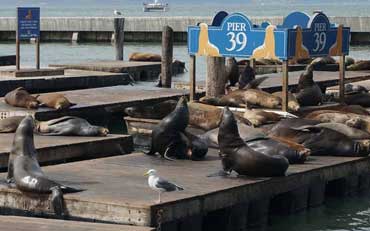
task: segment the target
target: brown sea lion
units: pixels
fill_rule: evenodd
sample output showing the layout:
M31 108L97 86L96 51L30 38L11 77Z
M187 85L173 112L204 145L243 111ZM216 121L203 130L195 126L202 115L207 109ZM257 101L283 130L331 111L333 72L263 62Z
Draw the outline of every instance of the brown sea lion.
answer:
M57 93L46 93L48 94L44 94L37 96L37 100L40 102L40 106L46 106L50 108L53 108L57 110L67 109L67 108L71 107L76 104L70 102L63 94Z
M231 87L232 86L235 86L239 79L239 68L237 64L236 59L233 57L229 58L227 58L226 61L225 69L226 73L226 78L229 82Z
M12 147L9 158L7 182L11 187L15 187L22 192L34 193L37 197L38 194L51 194L51 206L57 216L64 216L65 212L65 208L63 200L63 193L76 193L84 190L69 187L56 182L47 177L40 167L37 158L37 153L34 144L34 137L33 135L34 125L32 116L27 116L22 121L16 131L14 138Z
M292 93L288 92L288 109L294 112L295 112L299 111L300 107L300 106L297 99L296 98ZM274 92L273 95L279 97L281 100L282 98L282 92L280 91L278 92Z
M129 55L129 61L134 61L151 62L161 62L161 56L157 54L147 53L138 52L134 52Z
M319 86L314 82L313 77L313 66L309 65L303 73L301 73L298 83L297 90L297 94L296 92L295 96L300 106L315 106L321 104L323 101L323 94Z
M361 140L370 139L370 135L369 133L356 128L351 127L344 124L338 123L321 123L314 126L319 127L323 127L331 129L341 133L347 136L352 139L357 140Z
M25 117L26 116L12 116L14 117L10 117L0 120L0 133L8 133L15 132L18 127L20 123Z
M243 115L244 119L245 118L252 123L253 126L257 127L263 124L272 123L279 121L283 118L283 116L273 112L268 112L263 110L257 109L251 109L247 106Z
M370 60L362 60L358 61L354 64L351 65L347 67L347 70L351 71L355 71L370 70Z
M39 105L39 104L38 100L27 92L23 87L19 87L12 91L7 93L4 98L4 101L8 104L12 106L19 107L21 107L29 109L37 109Z
M175 109L177 102L176 100L167 100L162 102L154 104L155 105L141 106L135 106L124 109L124 112L129 116L137 118L152 119L161 119L168 115L170 113Z
M319 113L315 112L311 113L304 118L314 120L321 122L322 123L329 123L327 122L336 123L341 123L351 127L362 129L364 127L367 122L366 122L365 118L360 115L351 113L346 113L335 111L326 111Z
M281 107L281 98L273 95L269 93L260 90L254 89L249 89L245 91L244 96L244 100L249 104L256 105L267 108L271 108L272 109Z
M271 59L261 58L257 58L256 60L255 58L256 65L281 65L281 61L280 61L277 59Z
M226 107L223 112L222 120L218 135L218 140L220 151L220 155L224 171L229 173L233 170L239 174L244 175L261 177L284 176L289 166L289 162L285 157L277 155L271 156L255 151L246 144L240 137L236 121L231 111Z
M195 127L197 127L203 129L207 131L215 128L218 127L221 119L222 113L222 109L218 108L219 107L204 104L200 103L190 102L188 103L189 117L189 124Z
M347 56L345 58L345 65L346 67L351 65L355 64L355 59L351 57Z

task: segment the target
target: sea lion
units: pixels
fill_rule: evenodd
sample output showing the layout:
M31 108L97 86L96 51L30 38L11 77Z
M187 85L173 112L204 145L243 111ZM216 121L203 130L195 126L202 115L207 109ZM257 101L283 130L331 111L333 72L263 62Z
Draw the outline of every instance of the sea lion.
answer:
M323 101L323 94L319 86L314 82L313 77L313 66L309 65L303 73L301 73L299 80L297 90L297 94L296 92L295 96L300 106L315 106L321 104Z
M347 67L351 65L355 64L355 59L351 57L347 56L345 58L345 66Z
M33 128L34 130L33 118L30 116L26 116L22 121L16 131L9 159L7 181L12 188L14 186L21 191L30 192L38 194L52 194L51 199L51 204L56 215L60 216L64 216L63 193L73 193L83 191L82 189L76 189L63 185L51 180L45 175L40 167L36 157L37 155L34 145Z
M72 116L65 116L63 117L43 122L39 121L36 126L36 131L42 135L53 136L107 136L109 132L107 128L91 125L87 120L80 118Z
M288 109L294 112L298 112L300 110L300 106L297 99L296 98L292 93L288 92ZM280 90L279 92L275 92L271 94L278 97L281 99L282 99L282 93Z
M245 67L243 71L239 77L238 83L239 89L244 89L251 81L255 80L255 77L256 73L254 69L250 66L250 61L247 61L245 65Z
M235 86L239 79L239 68L237 64L236 59L233 57L229 58L227 58L226 61L225 69L226 73L226 78L229 82L231 87L232 86Z
M370 92L369 91L367 88L358 84L352 84L348 83L350 84L345 84L345 94L366 93Z
M314 126L319 127L323 127L331 129L341 133L347 136L352 139L357 140L359 140L370 139L370 134L366 132L359 129L354 128L340 123L332 123L328 122L330 123L321 123Z
M189 104L188 102L189 116L189 124L195 127L197 127L207 131L215 128L218 127L221 119L222 114L222 110L219 108L215 106L208 105L200 103L190 102Z
M187 143L187 145L190 150L191 151L188 151L189 158L192 160L203 160L206 155L208 151L208 146L207 141L203 139L197 135L191 133L187 131L184 132L186 133L184 133L188 140Z
M234 170L236 172L240 175L244 175L261 177L284 176L289 166L289 162L285 157L277 155L271 156L255 151L246 145L246 144L240 137L236 121L231 111L226 106L223 112L223 114L218 136L218 141L220 149L220 155L224 171L229 173Z
M0 133L10 133L16 131L20 123L25 117L26 116L12 116L14 117L10 117L0 120Z
M200 23L199 26L200 29L198 43L198 50L197 55L216 56L220 56L219 49L213 44L209 41L208 30L208 25L205 23Z
M256 59L255 60L255 64L258 65L280 65L282 64L280 60L276 59L266 58L258 58Z
M326 67L326 66L330 64L334 64L336 63L335 59L329 56L325 56L327 57L320 57L316 58L308 65L313 67L313 70L321 70Z
M263 124L272 123L279 121L283 118L283 116L273 112L268 112L263 110L257 109L251 109L247 106L243 115L243 117L249 121L250 121L253 126L257 127Z
M249 89L245 91L244 96L244 100L249 104L256 105L267 108L271 108L272 109L281 107L281 98L260 90L254 89Z
M55 108L53 109L59 110L66 109L76 104L70 102L63 94L57 93L46 93L48 94L44 94L37 96L37 100L40 102L40 106L46 106L50 108Z
M345 156L364 156L368 154L369 149L369 145L364 142L360 142L354 141L347 136L341 133L331 129L323 127L319 127L314 125L308 125L297 127L291 127L283 126L279 123L270 131L269 136L272 137L278 137L290 140L303 145L307 148L311 150L311 155L322 155Z
M171 157L175 157L177 158L184 159L189 157L191 152L187 138L184 134L184 132L189 123L189 111L185 97L181 97L177 104L176 109L160 121L160 123L155 126L152 131L152 135L151 148L147 155L154 155L158 153L164 158L171 160Z
M17 107L21 107L29 109L37 109L39 105L39 103L36 98L29 94L23 87L19 87L12 91L7 93L4 98L5 102L10 105L13 106Z
M353 94L345 95L344 102L349 105L359 105L363 107L370 107L370 93L356 93L358 94Z
M349 66L347 68L348 71L355 71L370 70L370 60L359 60L361 61L357 61L356 63Z
M162 119L174 110L177 104L177 100L167 100L162 102L147 106L135 106L124 109L124 112L129 116L137 118L152 119Z
M129 61L133 61L150 62L161 62L161 56L157 54L147 53L138 52L134 52L129 55Z
M276 28L276 26L274 25L270 25L266 27L265 34L264 43L260 46L254 49L252 56L252 58L264 58L277 60L278 59L275 53L275 38L274 31Z

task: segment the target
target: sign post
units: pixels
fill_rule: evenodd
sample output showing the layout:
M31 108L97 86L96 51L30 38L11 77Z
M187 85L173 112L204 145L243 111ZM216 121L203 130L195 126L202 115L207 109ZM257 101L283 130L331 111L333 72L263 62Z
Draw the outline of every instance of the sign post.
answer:
M16 71L20 70L20 44L21 40L29 39L34 38L36 39L36 69L40 69L40 8L36 7L17 7L17 19L16 42Z

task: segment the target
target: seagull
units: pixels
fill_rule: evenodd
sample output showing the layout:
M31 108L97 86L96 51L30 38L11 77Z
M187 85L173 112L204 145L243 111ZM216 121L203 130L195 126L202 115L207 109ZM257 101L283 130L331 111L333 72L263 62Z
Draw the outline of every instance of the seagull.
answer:
M168 181L157 175L156 176L157 172L155 169L151 169L148 171L143 175L148 176L148 184L150 188L159 193L159 195L157 203L161 203L161 193L166 192L177 191L181 191L185 189L175 184Z
M115 10L114 11L114 15L118 15L118 16L123 14L119 11Z

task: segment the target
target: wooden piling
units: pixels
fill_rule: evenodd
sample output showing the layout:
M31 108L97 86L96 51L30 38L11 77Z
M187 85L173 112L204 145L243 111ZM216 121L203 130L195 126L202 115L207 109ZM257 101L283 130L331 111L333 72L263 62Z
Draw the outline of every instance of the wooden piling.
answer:
M168 26L164 26L163 28L162 35L162 50L161 71L161 77L162 87L171 88L172 74L172 70L173 50L173 40L174 42L173 30L172 28Z
M227 81L225 73L225 58L223 57L207 57L207 69L206 90L206 96L214 97L218 97L222 95L224 95L225 89L225 85Z
M260 227L262 228L267 225L268 219L270 202L270 198L266 197L264 197L251 201L249 204L248 211L248 217L247 224L248 230L253 228Z
M326 181L318 177L311 181L311 183L309 187L308 204L308 207L315 207L319 206L323 204L325 200L325 193L326 185Z
M344 96L345 78L345 55L341 55L343 56L340 56L339 67L339 85L340 99L340 103L343 104L344 104Z
M301 211L305 210L307 208L308 196L308 186L300 186L300 187L294 190L284 193L278 195L273 198L270 203L271 203L271 213L276 214L283 215L281 214L287 215L295 213Z
M189 67L190 89L190 101L194 101L195 100L196 90L196 56L192 55L190 57Z
M116 60L123 60L124 54L124 18L120 17L121 18L115 18L114 21L114 36L115 46L116 56Z
M36 69L39 70L40 68L40 38L36 38Z
M241 203L234 206L230 209L230 212L228 222L227 231L240 231L245 230L247 229L248 211L248 203Z
M282 86L282 110L284 111L288 111L288 88L289 84L288 77L288 61L284 60L282 66Z

